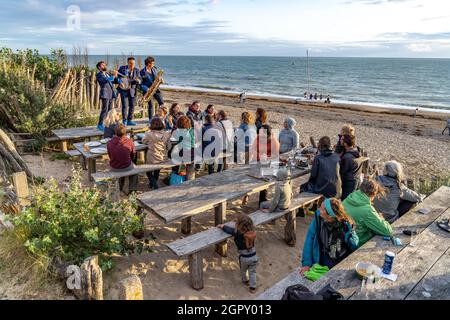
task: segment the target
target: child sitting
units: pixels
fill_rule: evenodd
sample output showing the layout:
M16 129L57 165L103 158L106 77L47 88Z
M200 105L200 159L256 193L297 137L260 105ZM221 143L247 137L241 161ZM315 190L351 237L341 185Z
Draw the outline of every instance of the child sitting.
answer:
M260 206L261 209L266 212L283 211L289 209L293 196L290 180L290 173L287 168L283 167L278 169L276 176L278 181L276 187L274 196L271 201L263 201Z
M234 240L237 246L239 254L240 271L243 283L250 286L250 292L255 294L256 288L256 267L258 262L258 258L256 254L255 243L256 233L254 224L251 218L245 214L240 214L237 218L235 228L230 227L222 224L217 226L227 233L234 236Z

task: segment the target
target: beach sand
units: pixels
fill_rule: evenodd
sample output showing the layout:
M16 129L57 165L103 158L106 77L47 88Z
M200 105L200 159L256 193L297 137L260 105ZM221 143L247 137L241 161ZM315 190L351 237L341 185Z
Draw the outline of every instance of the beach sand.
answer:
M167 105L175 101L183 105L199 99L203 108L208 104L216 104L216 110L225 109L236 126L239 122L240 113L245 110L255 111L258 106L268 109L270 123L276 128L280 128L286 116L294 117L297 121L297 129L300 134L301 140L309 144L309 137L313 136L317 140L324 135L329 135L334 141L341 126L345 123L351 123L357 128L358 144L367 151L372 163L381 164L385 161L393 159L403 162L409 177L428 179L433 175L437 176L448 175L450 171L450 137L440 135L445 123L441 120L403 115L374 112L370 109L360 110L341 109L336 106L308 105L258 100L247 100L246 105L239 105L237 97L218 94L164 90L164 95ZM222 258L214 253L214 246L203 251L204 263L204 289L200 291L193 290L190 286L187 259L180 259L166 248L164 244L180 238L180 223L165 225L149 214L146 220L146 235L150 240L152 252L115 258L116 266L113 270L104 274L105 295L107 299L118 299L117 283L131 274L137 274L143 282L144 299L250 299L255 298L240 281L236 247L233 242L229 240L229 253L227 258ZM283 242L284 220L278 220L275 225L268 224L258 227L257 248L259 258L257 295L274 284L299 266L303 243L311 218L297 218L297 245L291 248ZM48 177L53 175L60 181L66 180L70 175L70 170L74 161L50 161L48 154L44 157L27 156L26 160L36 174ZM238 212L253 212L257 207L257 195L252 195L247 206L242 206L241 201L235 201L227 207L230 220ZM212 227L214 218L213 213L209 211L193 217L193 233ZM147 191L145 178L141 177L140 190ZM306 177L294 180L296 192L298 186ZM102 170L107 164L103 161L99 161L98 170Z

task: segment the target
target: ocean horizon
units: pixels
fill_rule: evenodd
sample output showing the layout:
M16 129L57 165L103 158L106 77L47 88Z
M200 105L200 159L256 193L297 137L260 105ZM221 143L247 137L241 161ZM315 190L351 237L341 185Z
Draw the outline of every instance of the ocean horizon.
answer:
M408 58L314 57L280 57L230 56L155 56L157 68L165 70L164 79L168 86L230 92L242 92L263 96L287 97L302 100L305 92L322 94L324 100L329 94L333 102L406 109L430 109L438 111L450 112L450 59L438 58ZM111 69L126 63L127 55L89 55L89 65L93 68L98 60L107 60ZM143 61L146 56L135 55L136 59ZM307 73L309 63L309 82Z

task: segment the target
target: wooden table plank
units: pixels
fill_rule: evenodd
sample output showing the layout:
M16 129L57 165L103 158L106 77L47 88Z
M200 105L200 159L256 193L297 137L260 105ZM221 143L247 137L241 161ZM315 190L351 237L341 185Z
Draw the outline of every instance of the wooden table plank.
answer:
M379 280L367 294L368 300L404 300L416 285L428 272L437 261L447 252L450 247L450 233L440 229L435 223L433 223L420 234L414 242L416 246L406 246L394 259L392 272L398 275L397 281L393 282L383 278ZM438 218L450 218L450 210L448 210ZM361 299L361 295L357 294L350 299ZM378 266L382 267L383 261L379 261Z
M446 252L437 262L430 270L426 275L415 287L411 293L407 296L406 300L426 300L430 299L435 300L450 300L450 250L447 250Z
M92 159L99 158L105 155L107 155L107 151L101 154L93 153L89 152L84 149L84 145L87 143L85 142L74 143L73 145L81 154L84 158L88 159ZM148 149L148 145L140 143L136 145L136 152L145 151ZM108 144L104 144L100 145L106 149L107 145Z

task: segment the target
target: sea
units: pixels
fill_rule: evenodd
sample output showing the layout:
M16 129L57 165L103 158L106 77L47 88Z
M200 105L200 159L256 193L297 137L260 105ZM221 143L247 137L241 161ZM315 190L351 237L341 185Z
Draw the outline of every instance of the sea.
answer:
M303 100L305 92L325 96L330 95L332 102L369 105L377 107L436 109L450 114L450 59L371 58L293 57L248 57L226 56L155 56L157 68L165 70L164 79L168 86L209 90L213 91L242 92L264 96L287 97ZM126 63L126 56L102 56L90 55L89 64L94 67L98 60L106 60L111 69ZM144 60L146 56L136 56L138 64Z

